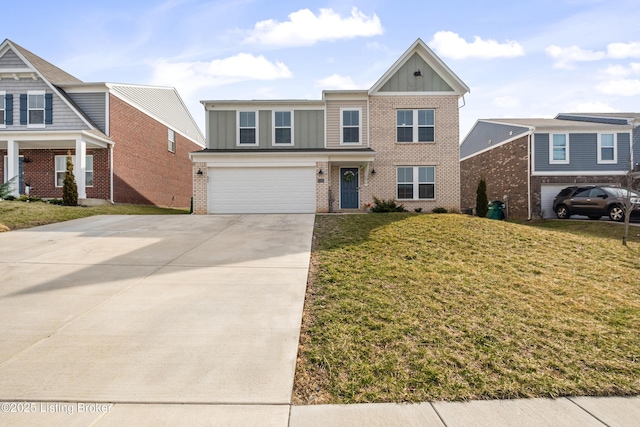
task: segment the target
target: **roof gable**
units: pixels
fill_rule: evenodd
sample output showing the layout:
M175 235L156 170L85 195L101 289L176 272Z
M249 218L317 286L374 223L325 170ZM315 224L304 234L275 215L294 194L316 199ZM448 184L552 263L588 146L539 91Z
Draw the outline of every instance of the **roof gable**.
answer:
M81 83L81 81L68 73L13 42L7 39L0 46L0 52L8 48L13 51L20 58L24 65L35 70L48 82L55 85L67 83Z
M7 48L0 51L0 69L12 69L12 70L29 68L18 56L11 48L7 46Z
M205 142L204 137L192 117L175 88L165 87L119 84L107 83L110 93L159 121L199 145L205 147Z
M426 62L416 51L394 74L389 77L385 84L378 90L382 92L450 92L454 91L448 83L431 67Z
M412 45L372 87L369 91L369 95L379 92L433 92L454 93L461 96L470 91L469 87L419 38ZM421 75L416 75L419 68Z
M521 125L478 120L465 138L460 146L460 159L465 159L497 147L504 144L520 138L533 132L532 128Z

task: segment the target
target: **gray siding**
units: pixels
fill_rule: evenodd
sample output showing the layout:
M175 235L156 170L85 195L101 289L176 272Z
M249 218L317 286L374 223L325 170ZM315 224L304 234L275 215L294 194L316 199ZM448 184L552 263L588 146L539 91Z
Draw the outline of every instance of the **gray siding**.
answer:
M633 129L633 154L634 168L636 164L640 164L640 126Z
M528 132L528 128L519 126L498 124L478 121L460 146L460 158L464 158L498 144L509 139Z
M231 149L236 148L236 111L208 111L208 129L209 135L207 135L207 148L216 149Z
M445 92L454 90L420 57L419 53L415 53L407 61L380 89L381 92L413 92L428 91ZM422 76L418 77L414 76L414 72L420 70Z
M294 112L294 143L297 148L324 148L324 111L309 111L303 110Z
M618 164L597 164L598 155L597 150L597 133L577 133L569 134L569 164L549 164L549 146L550 134L546 133L535 133L534 144L535 172L580 172L585 171L594 172L617 171L623 171L628 169L629 161L630 140L628 133L617 133L617 144Z
M36 131L59 130L85 130L90 128L82 120L79 115L66 104L57 94L53 94L53 123L41 129L28 128L27 125L20 125L20 94L25 94L29 91L34 90L43 90L47 93L53 93L47 84L39 80L3 80L0 80L0 91L6 91L7 94L13 94L13 99L14 103L13 107L14 117L13 124L6 127L7 131L13 130Z
M272 143L272 133L273 129L272 124L272 110L259 110L259 148L267 148L271 147Z
M582 122L599 123L604 124L623 125L627 125L627 120L624 119L610 118L595 117L585 116L557 115L557 119L560 120L577 121Z
M86 115L90 119L94 122L103 133L106 133L106 94L98 92L99 93L66 93Z
M27 65L17 56L13 50L9 49L0 59L0 68L27 68Z

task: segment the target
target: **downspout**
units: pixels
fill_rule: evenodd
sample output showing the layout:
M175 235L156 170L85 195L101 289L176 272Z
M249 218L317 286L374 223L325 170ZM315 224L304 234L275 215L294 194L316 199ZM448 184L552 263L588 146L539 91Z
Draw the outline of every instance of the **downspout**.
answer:
M112 143L113 144L109 144L110 158L110 200L109 200L111 204L114 204L114 187L113 189L114 182L113 161L113 148L114 144Z
M460 109L466 106L466 102L464 97L464 93L461 97L463 101L463 105L459 106L459 110Z

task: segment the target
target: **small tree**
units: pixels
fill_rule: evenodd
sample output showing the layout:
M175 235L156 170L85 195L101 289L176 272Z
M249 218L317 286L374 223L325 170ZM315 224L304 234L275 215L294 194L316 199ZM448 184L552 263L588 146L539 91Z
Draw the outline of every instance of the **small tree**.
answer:
M478 184L476 198L476 215L480 217L486 217L488 210L488 198L487 193L486 182L484 178L481 178Z
M69 151L68 153L65 176L63 184L63 201L64 205L71 206L77 206L78 200L78 195L77 186L73 172L73 163L71 159L71 155Z

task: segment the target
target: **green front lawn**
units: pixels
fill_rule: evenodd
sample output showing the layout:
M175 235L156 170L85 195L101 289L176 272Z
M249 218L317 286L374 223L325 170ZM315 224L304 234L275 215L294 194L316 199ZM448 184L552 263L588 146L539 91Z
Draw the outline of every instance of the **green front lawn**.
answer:
M78 207L61 206L40 202L4 201L0 201L0 231L16 230L96 215L144 215L167 214L184 214L189 212L184 209L164 208L152 206L132 205L110 205L91 207Z
M640 228L632 227L627 248L621 245L622 226L605 222L559 221L525 224L496 221L460 215L372 214L317 216L312 260L295 383L294 402L300 404L484 399L578 395L623 395L640 394Z

